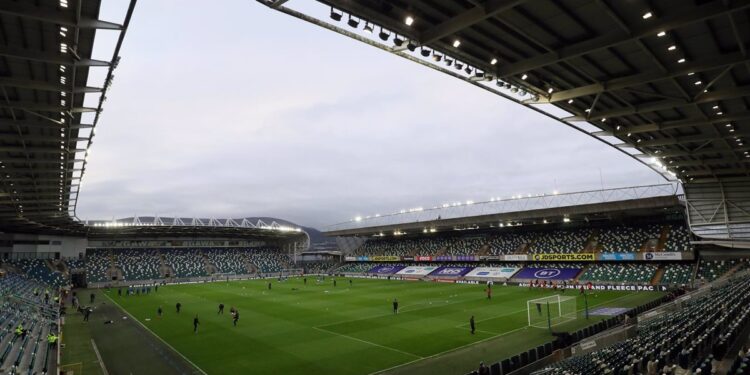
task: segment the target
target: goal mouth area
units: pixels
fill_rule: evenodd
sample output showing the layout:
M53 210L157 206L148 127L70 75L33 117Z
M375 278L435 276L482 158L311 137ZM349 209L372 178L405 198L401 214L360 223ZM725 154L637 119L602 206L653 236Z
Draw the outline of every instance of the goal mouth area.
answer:
M577 319L577 298L572 296L553 295L544 297L527 300L527 308L528 326L539 328L549 328L572 321Z

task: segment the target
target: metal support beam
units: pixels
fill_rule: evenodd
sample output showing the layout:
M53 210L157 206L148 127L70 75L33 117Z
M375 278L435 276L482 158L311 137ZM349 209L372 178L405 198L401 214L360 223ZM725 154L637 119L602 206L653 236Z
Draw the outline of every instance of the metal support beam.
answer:
M694 127L711 126L714 124L723 124L734 121L750 119L750 112L741 112L737 113L711 117L707 119L695 118L672 121L638 124L624 127L619 131L610 132L610 134L619 135L625 135L629 133L635 134L647 132L659 131L682 128Z
M46 63L69 66L109 67L110 63L106 61L88 59L76 59L71 55L66 56L55 52L51 52L32 50L8 46L0 46L0 56L17 59L41 62Z
M598 113L597 115L588 117L584 115L571 116L563 119L565 121L597 121L606 118L610 118L629 115L640 114L669 109L688 106L692 106L698 104L708 103L720 100L733 99L746 96L750 96L750 86L741 86L707 93L696 100L666 100L648 103L631 107L614 109Z
M65 112L70 111L74 113L95 112L98 110L96 108L86 107L75 107L71 108L58 105L52 105L42 104L34 102L22 102L0 103L0 108L10 108L30 111L53 112Z
M75 27L89 29L122 30L122 25L110 22L86 18L80 19L77 24L74 16L68 12L62 10L52 11L36 6L30 5L30 2L5 2L0 10L0 14L10 15L68 27Z
M634 86L685 76L689 73L696 72L701 72L733 65L739 63L750 62L750 58L744 56L740 53L734 53L705 59L700 61L688 64L683 67L665 75L662 71L658 71L636 74L630 76L618 78L607 81L556 92L548 97L539 97L537 101L529 100L524 103L535 104L554 103L591 95L619 90Z
M57 92L88 93L95 93L102 92L102 88L92 87L76 87L71 90L69 86L56 83L51 83L47 81L16 79L4 77L0 77L0 86L14 87L18 88L35 90Z
M655 23L639 27L633 26L630 33L620 30L567 46L555 51L549 52L514 63L498 67L495 72L497 77L503 78L515 75L564 61L602 49L637 40L648 36L655 35L662 30L672 30L687 25L740 10L750 7L750 2L741 2L725 5L717 1L708 4L672 14L668 14Z
M421 33L419 39L420 45L425 45L436 41L473 25L477 23L511 9L525 2L527 0L489 0L461 13Z

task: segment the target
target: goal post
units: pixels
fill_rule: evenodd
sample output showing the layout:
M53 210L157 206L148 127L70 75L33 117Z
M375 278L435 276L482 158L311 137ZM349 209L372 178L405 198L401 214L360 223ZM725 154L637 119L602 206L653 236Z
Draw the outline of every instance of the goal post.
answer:
M570 296L553 295L551 296L534 299L527 301L527 307L528 325L533 327L542 328L549 328L576 319L577 315L576 297Z

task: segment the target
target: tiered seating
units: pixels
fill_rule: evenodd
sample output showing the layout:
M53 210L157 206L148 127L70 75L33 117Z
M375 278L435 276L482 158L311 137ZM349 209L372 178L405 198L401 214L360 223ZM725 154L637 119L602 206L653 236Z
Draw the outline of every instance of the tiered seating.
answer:
M67 281L61 272L50 269L45 260L39 259L22 259L11 261L10 263L24 272L30 278L55 286L61 286L67 284Z
M104 282L108 280L106 273L110 266L110 250L89 249L87 252L86 270L87 280L90 282Z
M52 288L48 285L27 279L13 274L0 278L0 309L0 369L6 370L10 373L38 374L47 373L51 368L55 373L55 349L47 344L46 339L48 333L54 329L58 312L51 302L55 299L50 295L50 304L45 304L43 296L45 290L53 293ZM14 330L20 325L24 328L25 334L17 335ZM38 295L33 294L36 289Z
M405 256L414 253L421 255L433 255L443 248L447 247L447 241L439 237L433 238L411 239L372 239L364 243L358 250L358 254L371 256L374 255L384 255Z
M559 230L548 232L542 232L534 234L535 240L529 252L532 253L572 253L579 252L583 249L588 238L591 234L591 229L580 229L576 230Z
M246 259L247 249L225 248L218 248L214 249L205 249L204 253L212 264L217 268L218 272L222 273L247 274L247 269L245 265Z
M594 238L604 252L637 252L644 248L645 243L651 246L644 249L657 250L663 228L670 228L663 250L668 251L690 251L689 232L683 224L660 224L619 226L596 228L576 228L529 232L516 228L503 231L479 233L471 231L464 234L452 233L448 235L441 233L433 233L421 238L381 238L368 240L357 250L356 254L369 256L382 255L400 256L417 255L432 256L445 249L445 255L476 255L486 244L489 248L489 254L498 255L515 253L524 245L528 245L528 253L573 253L582 251L587 245L589 238Z
M733 260L701 260L698 269L697 279L706 282L710 282L718 279L740 263L748 263L748 260L743 259L741 260L731 259Z
M671 251L676 252L687 251L691 251L690 238L689 231L686 226L678 225L671 225L668 237L665 246L664 251Z
M667 266L660 282L662 284L677 284L684 285L689 284L692 278L693 268L693 264L672 264Z
M69 260L65 260L65 262L69 270L82 269L86 268L85 267L85 261L81 259L67 259Z
M153 249L123 249L113 253L115 257L115 265L122 270L124 280L142 280L155 279L160 277L159 270L160 260L157 252Z
M363 273L371 269L377 265L374 263L362 262L364 263L346 263L337 268L332 271L334 273Z
M711 361L705 361L710 352L718 361L726 354L727 348L733 344L739 333L745 329L750 321L750 279L744 278L710 290L705 295L684 301L682 310L666 312L647 322L639 324L637 336L608 347L580 356L565 360L538 372L546 374L613 374L644 373L647 361L652 358L658 361L658 368L676 366L679 373L691 373L687 371L698 366L711 374Z
M532 237L527 233L507 233L503 234L496 234L488 237L488 243L491 254L496 255L512 254L517 251L519 247L532 241Z
M658 267L652 264L596 264L590 266L579 279L580 282L616 282L639 283L647 283L651 281Z
M455 237L446 241L446 255L473 255L479 253L479 249L487 243L487 237Z
M327 261L315 261L313 262L306 262L298 264L298 266L302 266L306 273L313 274L317 273L321 274L324 273L328 273L330 269L334 267L336 263Z
M662 225L655 224L643 226L618 226L599 231L598 242L602 247L602 252L632 252L639 251L644 244L649 240L654 240L660 237Z
M173 276L182 278L185 277L190 277L207 276L206 266L204 257L199 249L181 249L162 249L161 252L164 256L165 261L167 265L171 266L174 272Z
M249 258L252 263L257 266L260 272L265 273L273 273L283 271L281 270L290 268L289 263L289 257L277 249L271 248L258 248L248 253Z

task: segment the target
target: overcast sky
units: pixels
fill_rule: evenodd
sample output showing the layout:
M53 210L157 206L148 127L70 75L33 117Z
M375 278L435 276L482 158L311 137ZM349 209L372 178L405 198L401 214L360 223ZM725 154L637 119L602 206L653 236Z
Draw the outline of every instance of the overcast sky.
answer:
M182 0L139 1L121 52L122 58L100 120L81 191L77 213L81 219L106 219L136 215L225 217L272 216L319 228L361 215L384 214L412 207L430 207L450 201L481 200L518 194L578 191L604 187L618 187L665 182L659 175L625 155L585 135L523 107L425 67L269 9L252 0L222 0L221 6L207 6L205 2ZM101 18L120 21L125 1L105 0ZM96 39L111 47L114 35L101 32ZM111 58L111 48L98 47L94 57ZM91 80L104 75L92 73Z

